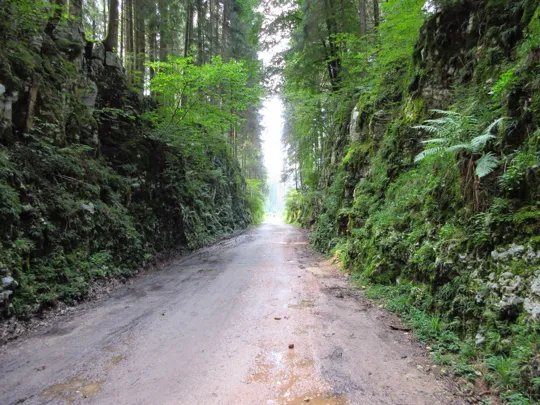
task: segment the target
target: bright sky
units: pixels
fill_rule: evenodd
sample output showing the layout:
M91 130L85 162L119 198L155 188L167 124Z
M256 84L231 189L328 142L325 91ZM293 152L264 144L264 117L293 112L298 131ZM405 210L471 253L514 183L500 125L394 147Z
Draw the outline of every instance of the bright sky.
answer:
M284 155L281 141L284 121L282 116L283 112L283 105L279 96L274 95L265 100L261 113L262 115L263 135L262 133L264 161L267 169L269 182L279 181L283 167ZM258 56L265 66L268 66L274 55L286 49L288 45L288 39L281 39L274 48L268 51L259 52ZM272 13L281 11L280 7L271 10L270 15L266 14L267 18L273 18Z
M271 182L279 181L282 170L284 157L281 140L283 128L283 120L282 116L283 110L283 104L278 96L274 96L264 101L262 112L262 124L264 128L262 133L264 162L268 173L268 177Z

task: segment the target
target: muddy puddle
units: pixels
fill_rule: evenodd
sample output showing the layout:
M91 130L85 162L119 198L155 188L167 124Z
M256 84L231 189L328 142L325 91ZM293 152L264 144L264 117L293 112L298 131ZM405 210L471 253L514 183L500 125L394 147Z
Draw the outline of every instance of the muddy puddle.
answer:
M275 351L259 354L256 359L255 365L250 371L246 381L248 384L253 383L259 383L272 386L276 393L275 399L268 402L269 403L278 405L293 404L310 404L321 405L325 404L332 405L343 405L348 404L347 399L334 397L320 392L316 393L311 392L308 387L313 385L312 377L314 370L314 363L312 359L304 357L298 356L293 349L286 352L279 352Z
M73 404L76 400L84 398L89 398L100 392L103 381L93 381L80 375L78 375L62 383L53 385L45 389L39 396L45 399L49 402L54 402L61 401L68 404Z

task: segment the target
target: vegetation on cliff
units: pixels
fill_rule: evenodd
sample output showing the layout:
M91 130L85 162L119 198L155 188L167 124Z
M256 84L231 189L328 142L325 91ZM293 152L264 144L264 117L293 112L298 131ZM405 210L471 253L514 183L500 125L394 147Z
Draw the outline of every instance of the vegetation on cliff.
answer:
M0 270L0 305L3 315L23 317L55 305L60 301L73 302L85 298L93 280L133 275L142 264L153 261L156 254L168 248L194 248L260 221L265 188L257 118L260 96L259 65L256 59L258 20L249 3L234 1L234 9L211 8L212 32L200 13L196 22L191 4L170 0L155 2L139 0L109 1L110 10L103 10L102 2L84 1L10 0L0 3L0 39L3 45L0 51ZM180 16L184 16L184 31L177 31ZM233 18L237 25L233 34L227 30ZM215 19L224 24L218 36ZM193 32L202 33L194 44Z
M335 2L329 1L294 2L273 24L290 29L293 46L283 54L286 121L285 143L289 160L283 176L297 186L288 197L288 220L312 229L312 241L317 248L340 257L346 269L370 297L385 299L387 308L398 311L430 344L433 358L463 380L464 386L483 379L509 403L524 404L540 400L540 177L540 128L540 11L537 2L488 0L454 1L394 0L384 1Z

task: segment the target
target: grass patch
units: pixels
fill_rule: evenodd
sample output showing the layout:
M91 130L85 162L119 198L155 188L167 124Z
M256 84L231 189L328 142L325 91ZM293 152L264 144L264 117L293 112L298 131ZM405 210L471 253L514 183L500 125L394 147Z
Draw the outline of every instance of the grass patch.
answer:
M433 300L426 286L419 286L406 282L395 285L379 285L367 283L359 278L356 282L364 288L366 297L383 304L385 309L398 314L406 325L412 327L417 338L431 347L430 355L435 363L450 369L454 376L464 378L471 384L481 378L495 391L500 392L501 398L507 403L513 405L523 405L534 404L534 398L540 387L540 379L538 375L538 367L540 340L540 328L538 323L521 322L512 326L511 338L506 338L495 328L488 329L474 338L461 335L453 322L444 316L431 314L429 310Z

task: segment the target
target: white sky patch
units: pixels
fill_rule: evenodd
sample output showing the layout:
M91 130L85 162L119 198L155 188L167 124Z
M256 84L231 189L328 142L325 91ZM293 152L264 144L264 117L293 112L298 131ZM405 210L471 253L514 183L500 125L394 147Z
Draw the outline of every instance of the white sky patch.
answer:
M283 104L281 100L278 96L273 96L264 101L262 111L262 124L264 128L262 134L264 161L268 174L268 179L272 182L279 182L283 166L284 156L282 144L282 137L284 121L283 120Z
M279 182L283 170L284 156L282 141L282 136L284 123L283 116L283 104L279 96L273 95L268 98L264 101L261 113L262 117L263 133L262 135L264 160L268 175L268 179L270 183ZM281 38L272 49L259 52L258 56L265 66L270 65L272 58L278 53L284 51L287 47L289 42L288 38ZM276 13L282 12L282 8L275 8L273 7L265 13L267 19L273 19Z
M272 95L265 100L261 111L263 131L262 134L262 144L264 159L264 164L266 168L268 177L267 182L269 189L269 193L266 204L267 210L275 214L283 211L285 204L285 197L291 185L281 183L281 176L283 169L285 155L282 142L284 123L283 115L284 111L284 107L281 98L277 95ZM258 56L265 66L269 66L274 58L277 54L286 50L289 44L289 39L287 35L277 35L270 38L275 44L272 49L259 52ZM271 3L267 3L267 8L258 10L264 14L266 20L263 25L269 24L276 16L285 10L280 7L274 7Z

